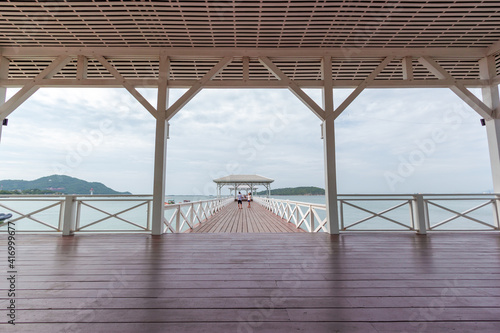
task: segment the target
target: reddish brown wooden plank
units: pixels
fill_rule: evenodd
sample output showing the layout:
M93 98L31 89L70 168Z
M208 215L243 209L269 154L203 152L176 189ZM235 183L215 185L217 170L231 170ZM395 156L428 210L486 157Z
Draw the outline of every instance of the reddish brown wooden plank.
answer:
M246 202L240 210L235 203L231 203L222 210L202 223L197 225L194 229L187 231L190 233L271 233L305 232L303 230L295 228L291 223L286 222L257 203L253 202L249 209Z
M253 331L286 332L294 331L327 332L338 330L348 332L428 332L498 332L500 312L500 245L498 233L434 233L424 236L407 233L346 233L339 236L304 233L268 233L173 234L157 237L141 234L80 234L70 237L20 234L16 235L18 281L16 297L19 317L16 329L23 332L81 331L90 332L129 332L145 330L189 332L215 331L219 332L244 331L252 324ZM0 235L0 248L6 248L6 235ZM6 262L6 251L0 251L0 261ZM0 288L6 292L7 280L2 279ZM3 297L0 306L5 309L9 301ZM2 322L0 329L8 331L11 327Z

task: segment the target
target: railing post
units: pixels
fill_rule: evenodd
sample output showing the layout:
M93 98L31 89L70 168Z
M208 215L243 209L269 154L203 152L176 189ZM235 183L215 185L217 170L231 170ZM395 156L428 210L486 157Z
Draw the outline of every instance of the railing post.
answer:
M176 233L178 233L180 232L180 224L181 210L181 206L179 205L176 211L176 229L175 227Z
M314 232L315 228L315 224L314 213L312 206L312 205L309 206L310 212L310 222L311 232Z
M416 194L418 195L414 195L413 208L414 206L414 217L413 217L416 222L416 227L417 225L418 229L417 233L425 235L427 232L427 221L424 198L422 194Z
M151 230L151 205L152 201L148 200L147 203L147 223L146 228L148 231Z
M194 219L195 214L194 212L195 206L194 208L194 203L191 203L190 215L189 217L190 221L190 225L193 225L194 227L194 221L195 217ZM189 224L188 225L189 227Z
M495 194L495 199L493 199L493 208L494 212L493 213L496 224L497 225L495 225L497 229L500 229L500 195Z
M298 226L300 219L300 209L297 204L297 203L295 204L296 210L296 226Z
M69 195L65 197L64 205L63 228L63 236L72 236L76 227L76 196Z

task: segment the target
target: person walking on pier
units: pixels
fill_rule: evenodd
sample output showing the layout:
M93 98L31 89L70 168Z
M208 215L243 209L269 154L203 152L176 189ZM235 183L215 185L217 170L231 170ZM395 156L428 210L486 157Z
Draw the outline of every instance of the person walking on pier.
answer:
M247 198L248 204L248 208L251 208L251 193L252 192L248 193Z
M238 208L241 209L242 209L242 203L243 197L241 193L242 192L238 192L238 197L237 195L238 203Z

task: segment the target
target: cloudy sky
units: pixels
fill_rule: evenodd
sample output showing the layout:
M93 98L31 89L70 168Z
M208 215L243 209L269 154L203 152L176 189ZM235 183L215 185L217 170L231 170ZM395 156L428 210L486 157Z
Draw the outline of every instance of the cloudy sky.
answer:
M337 120L336 129L338 189L340 193L436 193L481 192L491 190L492 186L485 127L480 126L479 116L448 89L373 89L364 91ZM319 119L287 90L203 90L170 121L170 137L167 146L167 194L216 194L212 179L231 174L257 174L274 179L273 188L304 186L324 187L323 152ZM116 190L142 194L152 194L155 121L152 116L123 89L55 89L43 88L9 116L9 125L3 129L0 151L0 179L33 179L57 173L103 183ZM335 102L338 106L351 90L335 90ZM156 92L151 89L140 90L155 106ZM170 96L170 104L182 94L183 90L172 90ZM309 90L310 96L320 103L320 90ZM16 90L10 89L7 96L12 96Z

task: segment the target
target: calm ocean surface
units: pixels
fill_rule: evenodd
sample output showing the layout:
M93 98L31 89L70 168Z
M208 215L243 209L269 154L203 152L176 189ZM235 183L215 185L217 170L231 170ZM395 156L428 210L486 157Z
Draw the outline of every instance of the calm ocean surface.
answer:
M98 198L87 197L80 206L79 217L79 227L83 227L81 231L128 230L141 230L138 226L147 227L148 209L144 199L135 199L131 201L116 201L111 198L107 201L94 200ZM361 230L376 229L406 230L403 226L397 225L394 221L409 226L411 222L411 212L409 204L404 200L365 200L361 197L357 197L356 200L350 200L346 203L339 205L339 209L342 213L342 221L344 226L348 226L395 206L399 204L403 205L382 215L393 221L380 217L374 217L354 227ZM57 227L61 207L55 199L49 199L39 201L7 200L0 198L0 213L12 213L15 218L28 214L42 224L38 223L27 218L23 218L16 223L17 230L51 231L50 227L41 223ZM493 205L489 204L466 215L478 221L462 217L457 218L443 225L442 229L451 230L471 229L476 230L485 230L489 228L476 222L481 221L495 225ZM487 201L485 200L468 200L444 201L436 200L432 202L458 212L464 212ZM432 225L456 216L456 214L433 205L429 205L429 215ZM325 196L275 196L274 199L295 201L304 203L325 204ZM181 203L185 200L192 202L203 200L213 199L213 196L175 196L167 196L165 201L173 200L177 203ZM317 216L322 220L327 215L323 209L316 209ZM167 207L165 217L169 220L174 212ZM181 208L186 215L190 206ZM308 207L302 207L302 214L306 213ZM110 214L118 214L117 217L110 218ZM53 204L53 207L43 210L42 209ZM1 227L0 231L4 231L6 227Z

